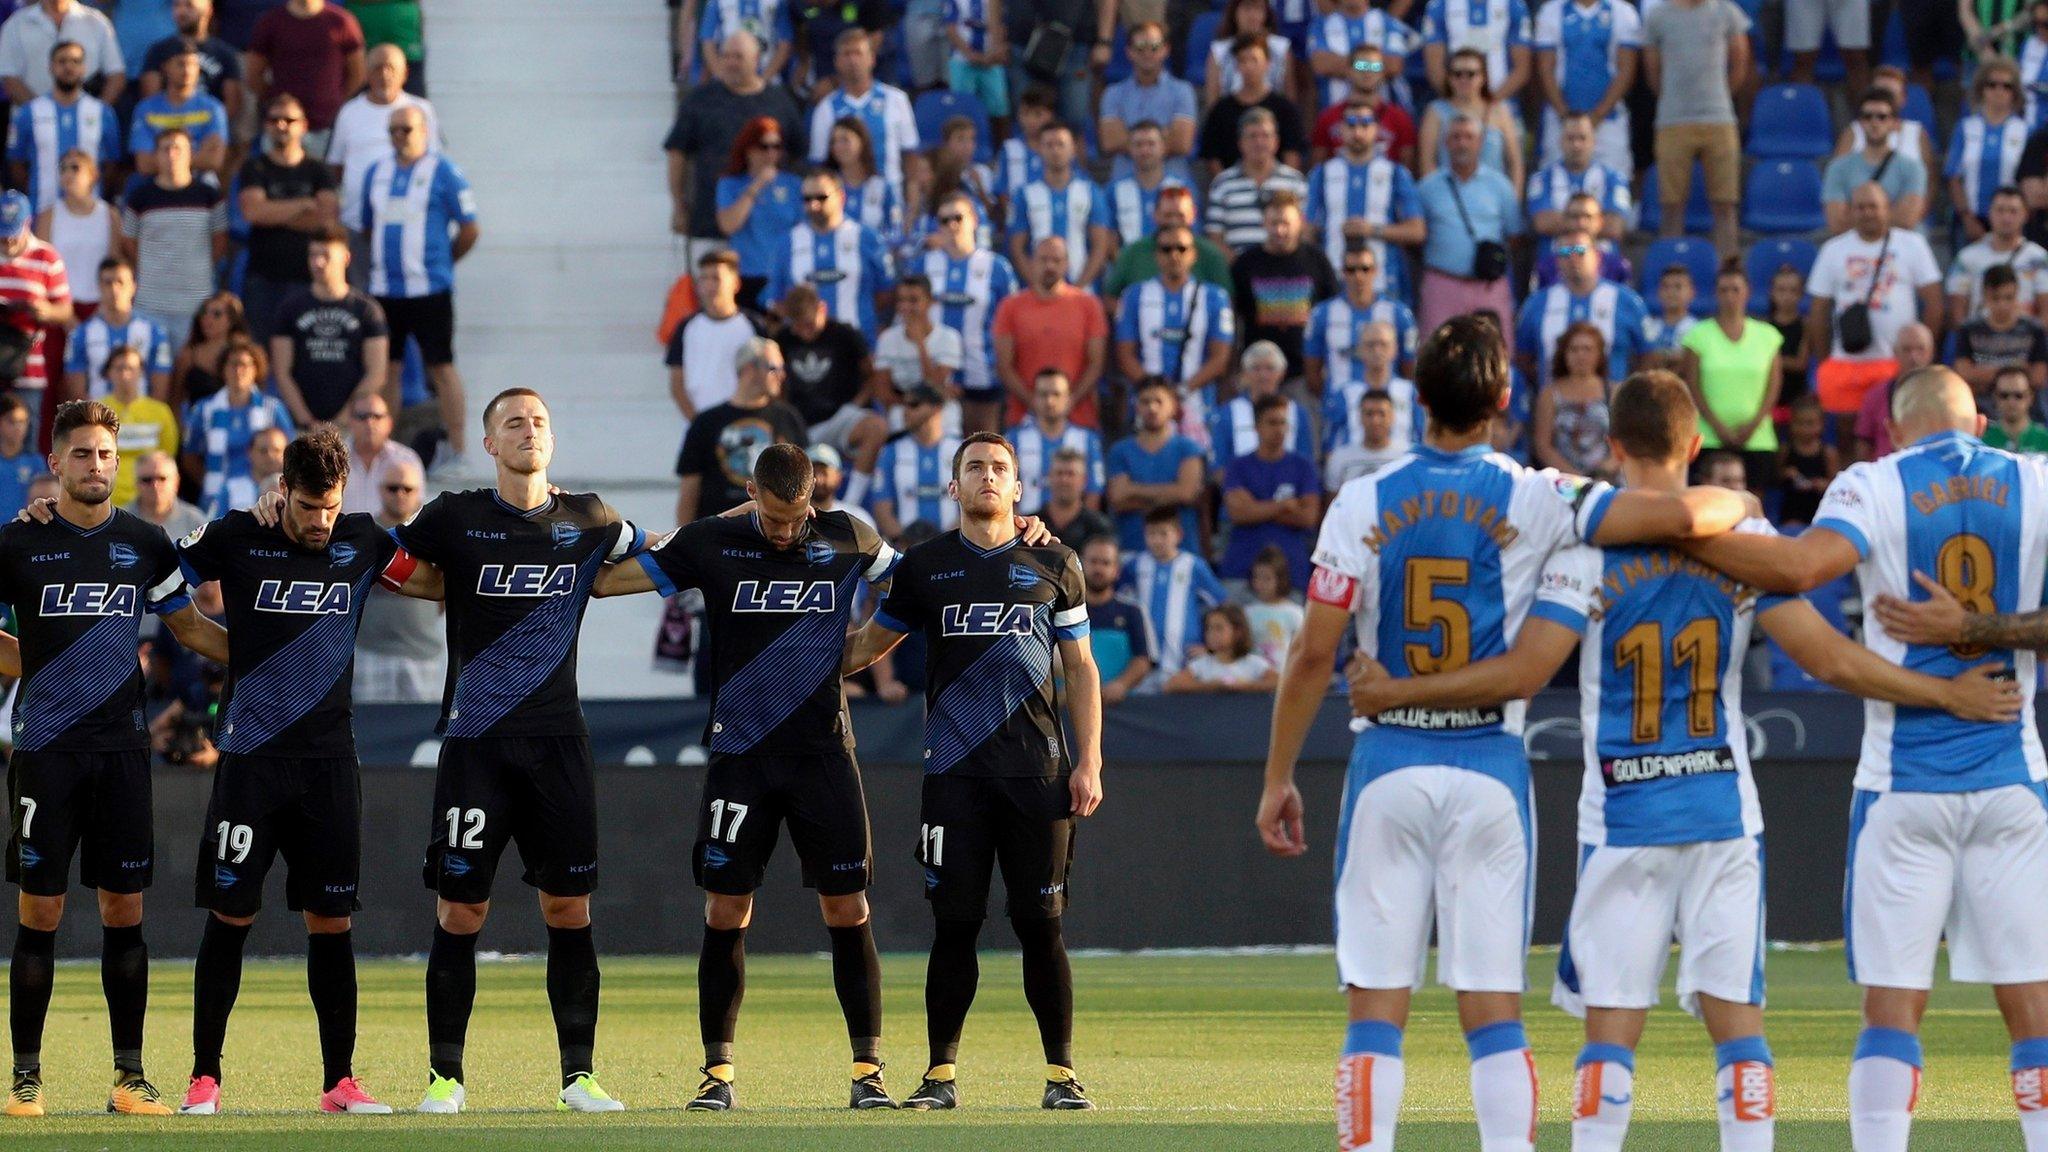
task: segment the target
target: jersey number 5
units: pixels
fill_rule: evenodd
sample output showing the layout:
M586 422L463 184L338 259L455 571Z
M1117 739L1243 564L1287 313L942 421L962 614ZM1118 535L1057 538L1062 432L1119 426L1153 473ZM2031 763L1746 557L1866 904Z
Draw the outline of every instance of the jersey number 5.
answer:
M1966 613L1995 614L1999 611L1995 596L1995 565L1990 547L1981 536L1965 533L1949 538L1936 553L1935 578L1961 605ZM1949 650L1958 659L1973 660L1983 656L1988 650L1982 646L1954 645Z
M1614 668L1633 670L1632 740L1640 745L1660 742L1664 696L1664 645L1662 624L1647 621L1626 630L1614 647ZM1687 699L1687 734L1698 739L1714 735L1715 729L1716 682L1720 663L1720 632L1717 622L1709 618L1698 618L1679 628L1671 644L1671 666L1689 665L1690 687Z
M1404 653L1408 669L1412 675L1438 674L1466 666L1470 659L1472 626L1469 611L1462 602L1438 594L1440 587L1463 588L1470 583L1470 560L1417 556L1406 561L1405 572L1404 626L1411 632L1437 633L1437 640L1406 643Z

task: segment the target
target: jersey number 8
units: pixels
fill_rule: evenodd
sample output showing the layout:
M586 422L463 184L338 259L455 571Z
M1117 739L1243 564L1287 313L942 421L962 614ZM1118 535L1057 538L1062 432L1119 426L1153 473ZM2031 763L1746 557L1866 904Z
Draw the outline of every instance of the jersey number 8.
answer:
M1935 578L1969 613L1994 614L1999 611L1995 596L1995 565L1989 544L1980 536L1964 533L1950 538L1938 550L1935 563ZM1972 660L1982 657L1988 651L1984 646L1952 645L1950 651L1957 659Z

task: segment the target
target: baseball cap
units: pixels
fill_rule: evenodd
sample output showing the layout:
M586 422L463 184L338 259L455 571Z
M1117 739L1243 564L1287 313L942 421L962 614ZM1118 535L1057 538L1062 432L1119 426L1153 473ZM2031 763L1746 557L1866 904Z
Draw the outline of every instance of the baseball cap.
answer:
M824 443L815 443L806 448L806 454L814 463L836 469L844 469L841 454L832 445Z
M13 237L27 230L31 223L33 214L31 203L27 197L19 191L10 190L0 197L0 236Z

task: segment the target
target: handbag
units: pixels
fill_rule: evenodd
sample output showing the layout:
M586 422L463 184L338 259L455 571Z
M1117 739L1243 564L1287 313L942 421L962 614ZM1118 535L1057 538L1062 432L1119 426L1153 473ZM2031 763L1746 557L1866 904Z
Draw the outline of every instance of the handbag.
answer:
M1891 233L1889 227L1872 271L1872 284L1866 297L1842 310L1836 318L1837 339L1844 353L1852 355L1862 354L1875 342L1869 306L1875 301L1881 279L1883 264L1887 254Z
M1446 177L1463 226L1476 245L1470 275L1472 279L1488 282L1498 281L1509 273L1510 259L1507 247L1502 242L1479 239L1467 213L1455 175L1446 170Z
M1020 65L1027 74L1042 81L1057 81L1064 61L1075 42L1074 30L1067 25L1057 22L1044 22L1035 25L1023 51Z

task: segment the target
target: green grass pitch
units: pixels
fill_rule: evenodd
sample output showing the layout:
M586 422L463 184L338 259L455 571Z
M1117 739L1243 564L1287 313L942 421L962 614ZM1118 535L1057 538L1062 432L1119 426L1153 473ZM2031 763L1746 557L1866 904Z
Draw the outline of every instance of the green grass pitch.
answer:
M556 1057L539 961L483 963L467 1063L472 1112L462 1117L328 1117L312 1112L320 1066L300 962L250 962L229 1037L223 1117L144 1120L101 1115L108 1066L104 1011L93 965L61 966L44 1054L50 1118L0 1121L0 1146L39 1150L405 1149L409 1152L703 1149L725 1152L806 1149L1126 1150L1325 1149L1334 1145L1329 1086L1342 1018L1328 955L1079 956L1075 961L1079 1073L1102 1108L1094 1114L1043 1114L1037 1105L1043 1070L1012 954L983 953L981 993L969 1022L962 1062L963 1111L951 1114L845 1112L846 1048L823 957L753 957L739 1039L741 1111L721 1116L682 1113L699 1065L692 958L607 958L599 1049L601 1080L632 1109L621 1116L560 1116L552 1110ZM1839 950L1772 953L1770 1033L1779 1072L1779 1148L1792 1152L1848 1149L1843 1081L1858 1019ZM1915 1149L2018 1149L2003 1028L1984 988L1940 988L1924 1029L1929 1065L1918 1113ZM1666 1000L1639 1056L1632 1151L1715 1148L1710 1051L1704 1032ZM1432 987L1420 1000L1409 1031L1402 1152L1474 1148L1465 1057L1448 993ZM415 1104L425 1071L421 963L381 960L364 964L358 1072L384 1100L403 1110ZM923 1061L922 956L885 957L889 1082L898 1096L914 1086ZM157 963L147 1056L154 1080L181 1094L188 1063L190 964ZM1530 1004L1530 1034L1542 1068L1543 1148L1564 1148L1577 1023L1544 1003ZM1531 958L1532 988L1548 989L1554 956Z

